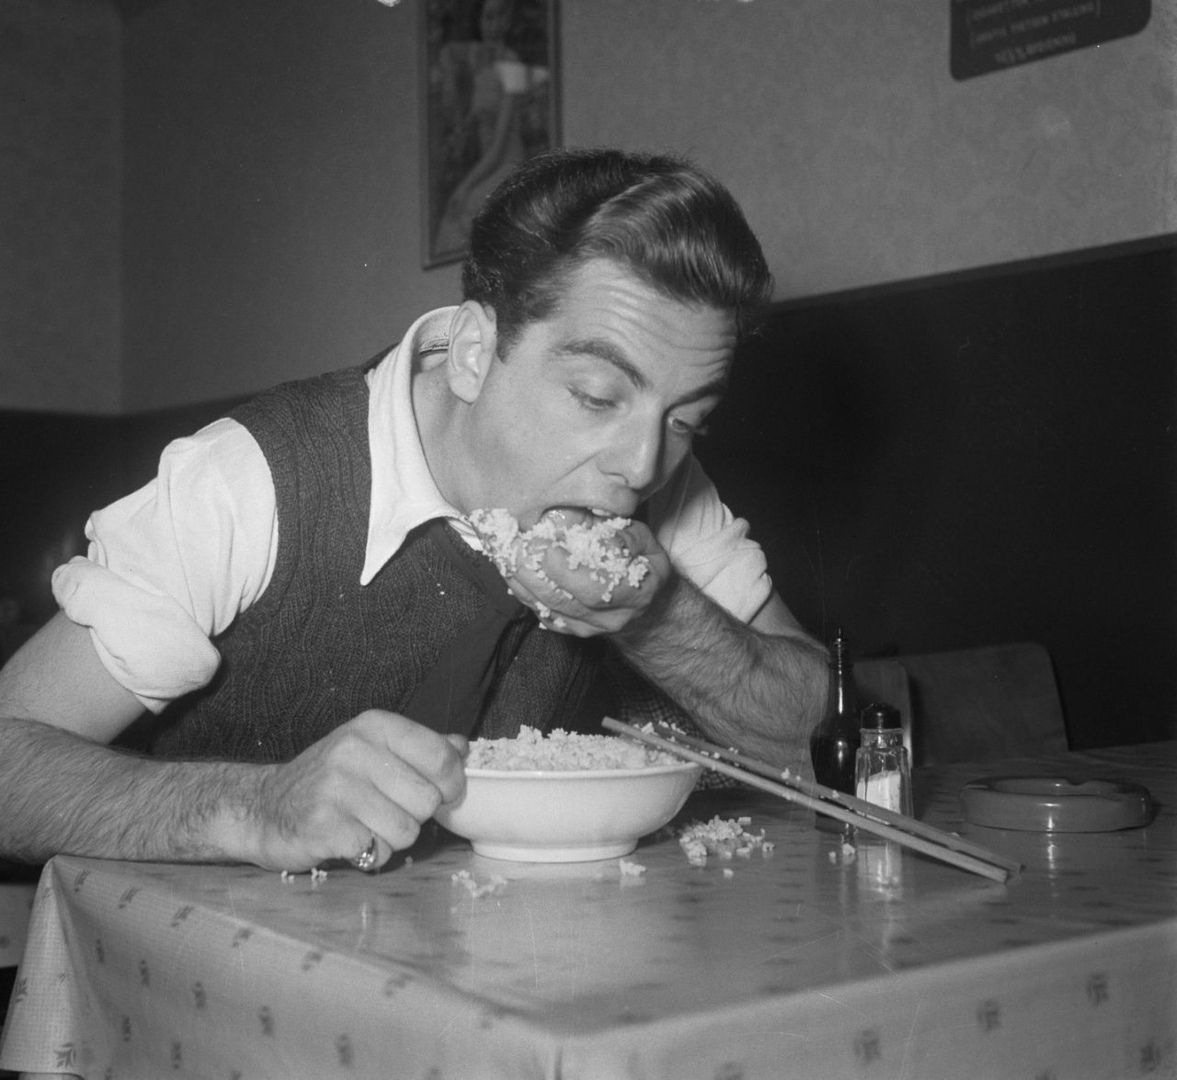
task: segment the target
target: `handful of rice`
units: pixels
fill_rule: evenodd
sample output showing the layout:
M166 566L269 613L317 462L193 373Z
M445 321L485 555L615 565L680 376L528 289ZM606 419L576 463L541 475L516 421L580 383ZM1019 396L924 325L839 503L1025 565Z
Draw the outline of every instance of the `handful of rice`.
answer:
M499 571L505 576L514 576L522 565L539 573L547 547L556 547L567 553L569 569L588 568L592 579L603 586L602 602L609 603L614 590L624 582L636 589L649 571L649 560L644 556L633 556L617 538L619 532L630 524L630 519L620 517L602 518L563 524L553 516L544 516L532 529L520 530L518 521L505 508L473 511L469 519Z
M621 737L570 733L562 729L555 729L546 736L537 729L524 725L516 738L476 739L470 743L466 763L467 768L515 771L563 771L620 769L639 770L650 766L681 763L675 755Z

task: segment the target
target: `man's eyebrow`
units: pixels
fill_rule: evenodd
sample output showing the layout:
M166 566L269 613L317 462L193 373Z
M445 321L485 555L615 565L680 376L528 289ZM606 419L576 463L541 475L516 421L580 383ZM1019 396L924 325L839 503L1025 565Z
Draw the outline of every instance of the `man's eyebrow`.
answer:
M617 369L638 389L648 389L649 382L645 375L618 349L611 342L598 338L569 339L558 344L553 351L556 359L571 359L581 356L591 356L606 362Z
M580 356L589 356L602 360L620 371L635 388L641 390L648 389L650 385L648 378L618 349L611 342L597 338L569 339L557 344L553 351L555 359L573 359ZM676 404L687 404L713 396L723 396L730 382L726 370L722 375L696 388L679 400Z

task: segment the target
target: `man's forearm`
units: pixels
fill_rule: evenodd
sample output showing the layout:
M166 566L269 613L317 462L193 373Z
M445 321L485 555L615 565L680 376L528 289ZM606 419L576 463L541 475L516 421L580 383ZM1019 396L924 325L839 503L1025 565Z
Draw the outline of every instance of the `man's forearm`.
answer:
M168 763L128 754L40 722L17 719L0 721L0 855L12 860L39 864L58 852L137 860L196 861L236 861L249 855L240 848L250 831L242 826L250 817L251 766L226 763Z
M668 585L658 607L613 638L629 662L686 710L713 741L777 763L794 764L806 760L808 736L824 705L828 674L824 649L803 634L763 634L732 617L681 576Z

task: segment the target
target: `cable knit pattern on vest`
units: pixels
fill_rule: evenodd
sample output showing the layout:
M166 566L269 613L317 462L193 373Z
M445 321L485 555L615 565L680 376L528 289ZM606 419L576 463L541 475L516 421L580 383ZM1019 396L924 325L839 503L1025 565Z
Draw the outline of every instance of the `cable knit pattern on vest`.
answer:
M233 412L258 442L269 464L278 501L279 545L274 573L263 595L216 640L223 662L211 686L174 704L164 715L166 726L152 747L160 755L263 761L286 761L345 721L370 707L401 711L458 630L471 621L485 602L482 592L457 570L422 528L411 533L404 546L366 587L359 584L365 549L371 477L367 433L368 393L362 370L351 369L274 388ZM525 636L487 711L495 735L515 733L522 722L546 729L563 722L590 683L596 653L572 638L538 631L531 616L514 632ZM467 734L479 718L469 717Z

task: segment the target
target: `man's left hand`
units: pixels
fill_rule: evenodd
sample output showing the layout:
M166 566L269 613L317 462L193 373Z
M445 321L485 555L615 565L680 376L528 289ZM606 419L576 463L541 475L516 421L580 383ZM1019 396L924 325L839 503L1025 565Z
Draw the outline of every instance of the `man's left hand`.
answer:
M601 572L583 564L572 567L570 554L555 542L532 539L527 547L530 558L519 558L516 572L507 579L513 594L538 613L543 627L580 637L617 633L637 618L648 615L674 572L668 556L646 525L634 520L609 541L632 560L643 556L647 562L647 572L636 585L625 580L612 584ZM561 510L549 511L550 516L561 515L555 523L565 526L580 522L591 524L594 518L587 511Z

